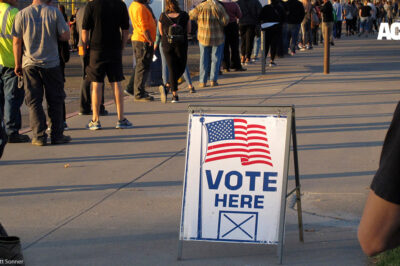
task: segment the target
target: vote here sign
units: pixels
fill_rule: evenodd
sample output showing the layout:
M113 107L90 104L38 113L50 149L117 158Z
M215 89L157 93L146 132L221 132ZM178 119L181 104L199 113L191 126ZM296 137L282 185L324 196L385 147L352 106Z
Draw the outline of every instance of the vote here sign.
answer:
M279 239L279 228L282 193L283 175L285 165L284 160L286 147L287 117L260 115L236 115L192 114L189 118L185 174L180 237L181 240L194 240L240 242L277 244Z

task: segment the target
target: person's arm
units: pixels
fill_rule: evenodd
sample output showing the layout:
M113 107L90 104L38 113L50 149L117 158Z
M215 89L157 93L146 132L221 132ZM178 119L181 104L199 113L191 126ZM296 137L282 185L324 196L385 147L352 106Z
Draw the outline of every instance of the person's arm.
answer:
M89 36L89 31L84 29L82 29L82 42L83 50L83 54L86 54L88 48Z
M375 255L383 251L394 248L400 244L400 205L387 201L376 195L374 191L370 190L368 197L360 223L358 230L358 238L363 251L366 255L371 256Z
M128 29L124 29L123 31L122 29L122 50L124 49L128 41L129 35L129 31Z
M15 65L14 71L15 73L18 77L22 77L22 43L23 43L22 39L14 36L13 39L13 49Z
M192 20L188 19L187 26L187 35L190 35L191 31L191 21Z

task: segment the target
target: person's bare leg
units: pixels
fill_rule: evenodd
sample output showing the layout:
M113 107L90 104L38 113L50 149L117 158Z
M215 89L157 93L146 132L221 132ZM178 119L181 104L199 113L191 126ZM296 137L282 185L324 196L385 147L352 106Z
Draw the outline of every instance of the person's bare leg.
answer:
M122 82L113 82L112 85L114 89L114 96L116 104L118 120L123 120L124 118L124 106L123 89L121 83Z
M103 83L99 82L92 82L92 121L95 122L99 120L99 115L100 105L102 97L102 91Z

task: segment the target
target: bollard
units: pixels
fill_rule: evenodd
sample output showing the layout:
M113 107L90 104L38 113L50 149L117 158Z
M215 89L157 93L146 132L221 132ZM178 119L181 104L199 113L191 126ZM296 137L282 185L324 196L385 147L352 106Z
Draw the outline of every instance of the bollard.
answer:
M330 34L328 26L326 22L325 27L323 27L324 45L324 74L329 74L330 72Z

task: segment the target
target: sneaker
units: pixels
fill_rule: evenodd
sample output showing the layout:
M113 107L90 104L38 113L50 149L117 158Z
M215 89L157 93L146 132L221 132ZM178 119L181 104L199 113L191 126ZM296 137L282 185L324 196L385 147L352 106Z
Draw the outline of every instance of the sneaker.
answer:
M160 85L159 88L161 101L162 103L166 103L167 101L167 89L164 85Z
M304 47L300 48L300 51L306 51L306 49L307 48Z
M124 92L126 95L131 96L135 96L133 90L132 92L127 90L126 88L124 91Z
M104 110L100 110L99 115L102 116L108 116L109 112L107 110L103 109Z
M81 116L84 115L92 115L92 111L81 111L77 114Z
M64 127L64 131L68 131L70 129L65 121L64 121L63 125Z
M176 96L173 96L172 99L171 103L175 103L179 102L179 98L176 94Z
M61 137L54 139L52 137L51 142L51 144L54 145L69 143L72 140L70 136L62 135Z
M33 144L31 145L38 146L43 146L47 145L47 137L43 137L41 138L33 138L31 143Z
M30 141L30 138L26 135L18 134L19 133L15 134L11 134L9 137L8 135L8 143L25 143Z
M135 95L134 100L134 101L143 102L147 102L154 101L154 97L147 94L143 95Z
M92 130L100 130L101 128L101 126L100 121L95 121L97 122L90 121L86 127L87 129Z
M290 52L289 54L292 56L296 55L295 54L295 52Z
M217 81L211 81L211 87L215 87L219 85Z
M229 68L225 68L224 67L223 72L228 73L226 72L230 72L230 69Z
M201 83L200 81L199 86L201 88L207 87L207 84L205 83Z
M189 92L192 93L196 93L196 91L194 87L193 86L189 88Z
M269 67L274 67L278 65L273 61L271 61L269 65Z
M333 41L329 43L332 45L333 47L335 45Z
M259 60L258 57L255 57L250 61L255 62Z
M308 50L312 50L314 48L311 46L307 46L306 49Z
M119 120L117 123L116 128L119 129L126 129L133 128L133 124L128 120L125 117L123 120Z

